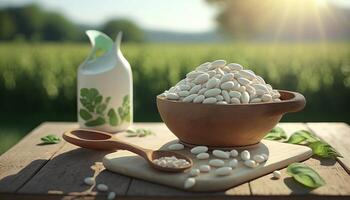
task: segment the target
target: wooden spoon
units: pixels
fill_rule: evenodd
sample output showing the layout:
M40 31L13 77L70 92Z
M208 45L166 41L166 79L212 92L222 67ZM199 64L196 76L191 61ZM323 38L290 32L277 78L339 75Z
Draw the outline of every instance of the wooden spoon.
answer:
M166 151L146 149L130 143L124 142L118 139L112 135L108 133L94 130L80 129L77 129L68 131L63 134L63 138L68 142L84 148L92 149L97 150L115 150L119 149L126 150L130 151L142 157L148 162L150 166L156 169L161 171L172 172L181 172L192 167L193 163L190 158L181 154L170 151ZM187 160L190 164L182 167L177 168L167 167L163 167L152 162L154 159L158 159L162 157L170 157L174 156L179 159L183 159Z

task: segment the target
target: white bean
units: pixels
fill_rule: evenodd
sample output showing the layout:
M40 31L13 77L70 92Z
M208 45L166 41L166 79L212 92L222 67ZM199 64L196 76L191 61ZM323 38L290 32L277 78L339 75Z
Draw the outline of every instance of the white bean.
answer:
M241 102L244 103L249 103L250 96L249 95L247 92L242 92L241 97Z
M175 93L167 93L166 96L167 99L171 100L175 100L179 99L179 95L178 95Z
M168 149L171 150L180 150L184 149L184 145L179 143L175 143L177 144L172 144L168 146Z
M223 83L222 83L220 87L222 89L227 90L231 90L234 86L234 82L232 81L228 81Z
M249 160L250 158L250 152L247 150L245 150L241 152L241 156L242 160Z
M116 195L116 193L114 192L109 192L107 198L108 200L112 200L115 199Z
M258 163L261 163L265 161L264 157L261 155L254 155L253 158L254 161Z
M199 175L200 174L200 170L198 169L192 169L189 174L191 177L194 177Z
M245 165L251 168L254 168L258 166L258 164L253 160L245 160L244 163Z
M259 83L266 84L263 78L259 76L256 76L256 80L257 79Z
M259 98L255 98L251 100L250 99L250 103L260 103L262 100Z
M234 78L234 74L232 73L226 73L228 74L224 74L221 79L220 82L222 83L233 80Z
M201 85L196 85L190 89L189 92L190 94L194 94L199 92L201 88Z
M219 157L217 158L228 159L229 157L229 153L226 152L221 150L213 150L213 152L212 152L214 156Z
M261 90L265 92L266 94L268 91L268 89L265 84L252 84L253 87L257 90Z
M193 79L197 77L202 74L204 73L202 72L197 71L193 71L189 73L185 76L188 78L192 78Z
M216 103L219 105L225 105L229 104L225 101L220 101Z
M237 98L231 98L231 101L230 99L231 104L241 104L240 100Z
M98 190L102 192L104 192L108 191L108 186L104 184L98 184L97 187Z
M91 186L92 185L95 183L95 179L92 177L87 177L84 179L84 183Z
M190 188L194 186L196 182L195 178L188 178L185 180L184 187L186 189Z
M201 88L198 92L199 95L205 94L203 93L206 92L208 89L205 87L206 88Z
M279 179L281 176L281 172L277 170L273 171L273 177L277 179Z
M224 98L224 99L226 102L230 102L230 98L229 93L225 90L224 89L221 93Z
M183 90L185 91L181 91L177 94L181 97L186 97L191 93L189 91Z
M236 159L232 159L229 163L229 167L234 168L236 168L238 164L238 160Z
M231 98L238 98L238 100L241 96L241 93L237 91L230 91L229 94Z
M262 101L267 102L273 101L272 100L272 96L269 94L265 94L261 97Z
M211 97L204 99L202 103L205 104L213 104L217 102L217 99L214 97Z
M205 98L206 97L214 97L220 94L221 92L221 90L217 88L213 88L208 90L204 93Z
M205 73L201 74L196 77L193 82L196 84L201 84L207 82L209 79L209 74Z
M233 157L237 157L238 155L238 151L234 149L230 151L230 155Z
M250 85L246 85L245 88L246 86L246 90L249 94L253 95L257 93L256 92L255 88Z
M246 90L245 86L240 86L237 91L241 92L241 93L245 91L246 91Z
M212 168L208 165L201 165L199 169L200 169L200 172L205 173L209 172L211 169Z
M204 95L200 95L196 97L193 101L195 103L199 103L204 102L202 101L206 98L205 97Z
M251 82L247 79L242 77L243 78L238 78L237 80L240 84L244 86L245 85L249 84Z
M229 175L232 171L232 168L230 167L221 167L215 170L215 175L218 176L225 176Z
M216 75L216 71L215 70L211 70L206 73L208 73L210 78L214 77Z
M220 167L224 166L224 161L220 159L213 159L209 161L209 165L213 166L214 167Z
M179 88L183 91L192 89L191 88L191 86L189 85L180 85Z
M206 83L206 87L209 89L216 87L216 86L219 82L219 79L218 79L214 77L212 78Z
M222 95L217 95L216 98L218 102L225 100L224 99Z
M185 102L191 102L199 95L197 94L192 94L186 97L181 101Z
M201 160L208 159L210 155L207 153L200 153L196 155L196 158Z
M235 71L241 70L244 68L239 64L235 63L231 63L227 65L231 70L237 70Z
M241 70L240 72L239 70L239 74L249 80L252 80L256 78L255 74L253 73L252 72L252 71L245 70Z
M226 62L225 60L216 60L212 62L211 65L211 66L215 66L213 67L217 68L225 66Z
M191 153L195 154L204 153L208 151L208 147L204 146L197 146L195 147L190 150L191 152Z

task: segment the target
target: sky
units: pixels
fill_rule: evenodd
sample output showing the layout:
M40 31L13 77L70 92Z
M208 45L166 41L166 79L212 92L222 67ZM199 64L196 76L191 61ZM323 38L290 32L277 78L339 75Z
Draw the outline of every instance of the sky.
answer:
M216 28L215 17L217 13L216 7L210 5L204 0L1 0L0 3L1 7L12 5L21 5L35 2L43 7L43 8L60 12L72 20L77 23L91 25L99 25L112 18L127 18L132 20L144 29L194 33L213 31ZM328 1L337 4L341 6L350 7L350 0L326 0Z

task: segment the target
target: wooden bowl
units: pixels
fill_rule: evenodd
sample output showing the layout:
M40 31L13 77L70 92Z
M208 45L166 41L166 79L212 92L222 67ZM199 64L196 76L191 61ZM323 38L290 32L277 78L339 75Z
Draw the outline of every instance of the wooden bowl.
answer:
M282 102L259 103L251 104L227 105L205 104L187 103L170 100L157 96L157 104L158 110L162 119L170 130L182 141L187 144L198 145L204 145L214 147L227 147L248 146L256 144L277 124L285 113L292 112L296 112L302 110L305 106L306 102L304 96L299 93L289 91L279 90Z

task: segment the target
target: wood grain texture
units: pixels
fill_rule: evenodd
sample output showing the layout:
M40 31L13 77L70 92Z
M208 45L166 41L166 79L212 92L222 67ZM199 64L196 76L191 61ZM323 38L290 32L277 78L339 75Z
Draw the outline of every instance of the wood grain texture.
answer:
M112 191L118 192L118 197L127 198L147 199L158 196L169 199L188 197L192 199L234 198L243 199L300 199L347 199L350 195L349 175L337 161L312 158L304 162L315 169L326 181L328 185L312 190L304 187L297 183L285 173L285 169L281 170L282 178L278 180L271 180L270 174L233 188L224 192L210 193L197 193L187 192L137 179L133 179L106 171L98 160L102 158L103 154L81 149L77 149L73 146L64 142L55 145L37 146L41 137L47 134L60 134L65 131L77 127L76 123L44 123L30 133L16 145L0 157L0 199L104 199L106 194L96 195L95 190L82 184L82 179L86 176L96 176L98 182L103 182L109 185ZM345 160L340 160L344 166L348 161L348 133L348 125L341 123L308 123L306 127L304 123L282 123L280 124L289 134L297 130L309 128L317 135L332 145L343 154ZM169 131L163 123L136 123L135 128L144 128L153 130L157 135L138 138L126 137L126 133L118 134L118 136L136 144L148 147L155 145L162 146L162 140L172 138L173 134L162 134ZM71 155L75 159L70 159ZM49 193L50 195L41 196Z
M101 161L103 157L107 152L100 152L79 148L66 142L64 147L30 180L18 191L18 193L31 194L58 194L82 196L87 195L95 195L97 194L95 185L91 187L87 185L85 185L83 181L85 177L96 177L96 184L103 183L109 186L110 190L115 192L119 195L123 195L125 194L131 179L128 177L112 173L104 169Z
M321 195L350 195L350 183L349 185L350 178L342 167L334 160L314 158L311 158L303 162L317 171L325 180L327 184L325 186L315 189L311 189L301 185L294 180L286 172L286 168L280 170L282 174L281 178L277 180L273 179L271 174L262 177L257 179L250 182L251 190L253 195ZM289 135L298 130L308 130L307 124L299 123L283 123L278 125L285 129L288 135Z
M344 123L307 123L307 125L316 135L324 140L332 146L336 148L336 149L343 157L344 158L338 157L337 159L347 172L350 174L350 129L349 125L348 125Z
M40 170L48 161L65 143L64 140L58 144L50 145L37 145L41 143L40 138L48 134L55 134L59 135L64 131L68 129L76 128L78 126L74 123L43 123L32 131L18 143L0 157L0 192L15 192L23 185L34 176L36 172Z

